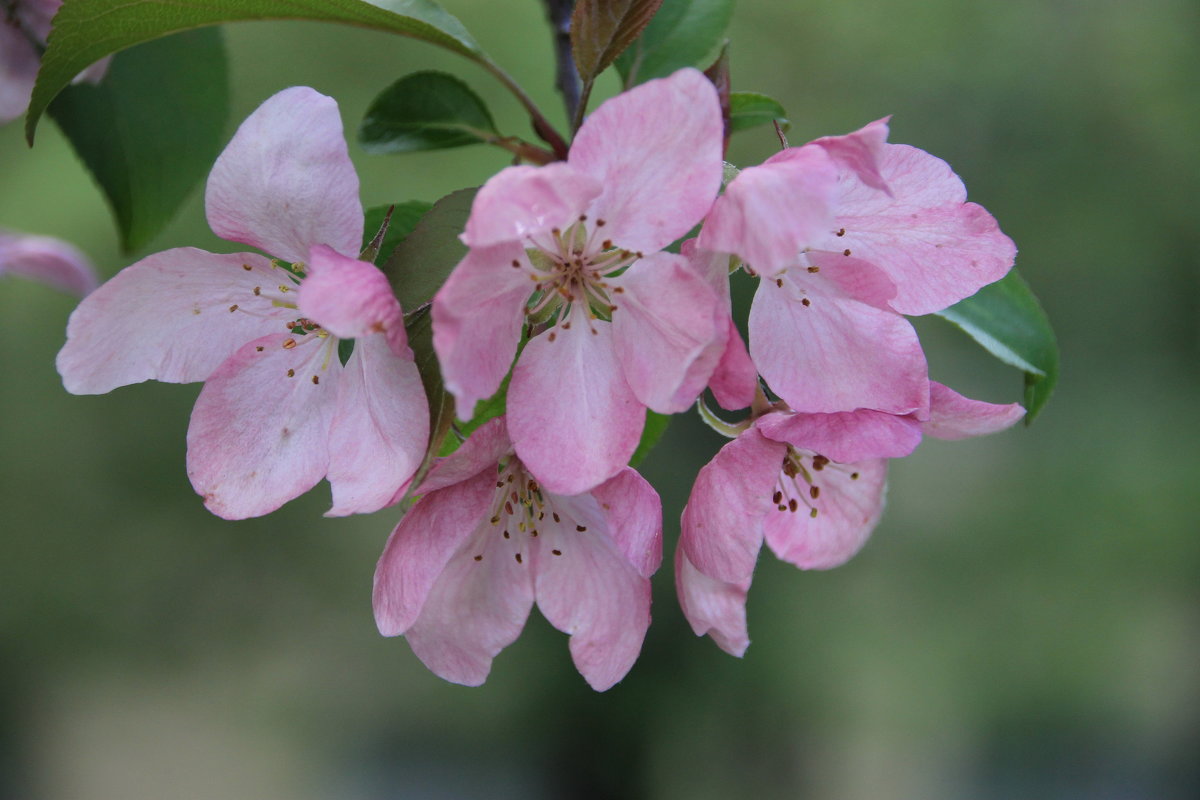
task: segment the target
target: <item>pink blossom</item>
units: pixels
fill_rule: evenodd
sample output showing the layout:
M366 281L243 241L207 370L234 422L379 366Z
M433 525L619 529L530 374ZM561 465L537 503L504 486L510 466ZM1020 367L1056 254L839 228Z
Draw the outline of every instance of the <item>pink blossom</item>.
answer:
M534 333L516 362L507 396L510 430L518 456L544 486L563 495L583 492L619 473L637 446L647 408L666 414L685 410L705 386L726 335L714 290L684 257L659 251L689 231L708 211L719 189L722 172L722 124L716 91L700 72L685 69L668 78L650 81L601 105L581 127L565 163L505 168L478 192L462 239L471 248L433 302L434 343L448 390L454 394L459 417L469 418L476 402L495 393L516 355L523 327L531 323Z
M661 562L661 506L657 494L632 468L625 468L590 492L566 497L541 487L512 449L502 417L480 427L458 451L436 464L421 487L423 495L392 532L375 572L374 607L378 628L384 636L405 635L415 654L437 675L452 682L475 686L484 683L495 655L518 638L534 601L552 626L570 635L570 652L578 670L595 690L607 690L626 674L638 656L650 619L650 578Z
M95 272L88 258L74 246L64 241L51 237L20 234L0 230L0 275L13 274L37 280L61 290L82 296L93 290L97 284Z
M41 55L51 28L52 19L62 4L62 0L17 0L6 5L7 9L0 19L0 126L14 119L26 112L40 63ZM103 77L110 59L105 58L87 69L77 77L76 81L84 80L95 83Z
M333 489L333 515L372 511L391 503L420 463L428 436L428 410L420 379L406 342L402 312L382 272L355 258L363 236L363 212L335 101L308 88L296 86L270 98L244 122L214 166L207 185L206 206L209 224L218 235L275 254L276 260L248 252L223 255L185 247L154 254L125 269L83 301L69 321L68 339L56 362L67 390L84 395L151 379L178 383L204 381L188 430L188 474L212 512L233 519L266 514L328 477ZM341 338L354 338L353 352L343 368L338 352Z
M1013 425L1025 413L1018 404L998 405L968 399L939 384L932 382L928 421L867 410L829 414L805 414L788 411L770 411L723 448L698 475L681 521L682 533L676 556L676 585L681 606L697 635L709 634L727 652L741 657L749 643L744 603L763 539L778 557L803 569L828 569L844 563L862 547L878 522L883 509L887 459L908 455L925 434L949 440L995 432Z
M886 144L887 120L879 120L848 136L828 137L777 154L759 166L741 171L716 203L698 238L703 250L736 255L761 280L749 317L750 355L772 390L798 412L827 413L863 408L898 414L928 414L929 387L926 361L915 332L901 314L920 315L943 309L1003 276L1013 264L1016 249L983 207L967 202L963 184L946 163L914 147Z

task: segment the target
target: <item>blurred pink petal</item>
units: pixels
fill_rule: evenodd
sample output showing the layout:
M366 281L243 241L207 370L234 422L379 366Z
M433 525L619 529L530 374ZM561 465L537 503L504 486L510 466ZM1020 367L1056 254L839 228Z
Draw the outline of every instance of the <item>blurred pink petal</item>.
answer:
M18 234L0 230L0 275L13 274L39 281L53 287L82 297L97 287L97 280L94 269L89 259L80 250L69 243L52 237Z

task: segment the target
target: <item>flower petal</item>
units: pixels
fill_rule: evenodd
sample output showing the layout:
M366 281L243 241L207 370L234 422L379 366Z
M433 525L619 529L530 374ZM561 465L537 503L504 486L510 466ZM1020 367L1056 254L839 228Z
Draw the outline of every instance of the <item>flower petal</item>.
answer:
M878 459L849 464L828 464L819 472L813 471L814 485L819 489L819 498L805 497L798 512L772 510L767 515L763 524L767 543L779 558L803 569L829 569L845 562L861 549L878 522L883 510L887 460ZM814 517L805 512L806 505L819 513Z
M886 181L880 172L879 164L883 158L889 131L888 126L889 116L875 121L848 135L822 137L809 143L823 148L843 169L853 173L866 186L891 194Z
M83 297L97 287L97 280L94 270L89 260L79 249L64 241L52 237L14 234L0 232L0 275L13 274L37 280L54 287Z
M504 244L493 247L472 249L456 267L433 299L433 342L441 367L446 388L455 396L457 414L462 420L470 419L476 402L495 393L510 368L520 340L526 303L533 289L532 269L523 249L518 244Z
M638 445L645 418L644 409L624 380L614 352L610 322L590 321L578 308L572 314L570 329L560 326L531 340L516 363L508 392L508 426L517 454L541 484L553 493L568 495L585 492L617 474L626 464Z
M757 425L762 434L771 439L822 455L836 462L850 463L869 458L887 458L902 457L911 453L921 441L922 425L912 418L863 409L855 411L824 414L769 414L759 419Z
M750 428L736 439L726 444L698 474L682 516L680 546L691 563L704 574L723 581L748 584L762 541L762 520L770 508L773 488L778 478L787 447L763 437L756 428Z
M246 342L283 329L293 311L274 307L269 297L255 291L281 284L294 286L281 270L271 268L269 260L251 253L219 255L192 248L179 248L152 255L126 268L86 297L71 315L67 330L67 341L56 360L67 391L78 394L105 393L114 388L151 379L179 383L203 380Z
M730 255L703 250L698 245L696 238L683 242L681 253L716 292L719 299L718 328L724 330L723 342L719 345L721 354L709 380L709 386L721 407L731 410L743 408L752 404L757 385L758 372L748 354L745 343L732 318L729 279Z
M708 634L721 649L736 657L742 657L749 645L745 604L751 576L742 581L731 583L712 578L699 571L688 559L683 548L678 547L675 556L676 591L681 608L697 637Z
M723 171L723 125L717 91L704 75L693 69L683 69L666 78L648 81L601 104L587 119L574 140L569 155L569 166L593 177L604 189L588 214L606 223L613 241L624 249L649 253L659 250L685 234L708 213L720 187Z
M554 227L563 230L574 224L602 189L594 179L569 165L560 162L538 167L530 166L516 166L505 168L488 180L475 196L462 241L472 248L487 247L510 242L525 242L528 238L548 234Z
M494 473L499 462L504 456L513 452L503 416L488 421L475 430L461 446L448 456L437 459L418 488L422 495L467 479L486 470Z
M336 101L307 87L291 87L268 99L244 121L227 147L218 158L209 177L205 199L209 225L219 237L253 246L291 263L306 260L313 245L325 244L345 256L356 256L363 240L363 213L359 197L359 181L349 157Z
M659 496L649 483L632 468L627 467L613 477L590 492L600 504L607 518L609 532L623 557L644 577L648 578L656 572L662 562L662 510Z
M666 253L657 253L639 260L612 283L623 291L612 296L618 307L613 313L612 328L614 347L624 377L640 403L659 413L670 414L687 410L707 384L725 343L719 340L727 331L718 327L718 296L703 278L694 271L684 257Z
M749 322L751 356L770 388L798 412L826 413L869 408L893 414L927 413L929 394L926 363L920 343L910 323L898 314L881 310L844 296L833 284L803 277L784 279L782 288L772 281L762 280L752 305Z
M40 62L40 58L32 43L16 26L0 20L0 125L4 125L22 115L27 110Z
M383 336L369 335L355 341L355 347L339 382L336 412L332 421L329 439L330 459L327 477L332 487L333 505L327 516L372 512L391 504L396 495L409 481L422 461L429 437L429 409L419 373L413 359L396 356Z
M228 520L265 515L310 489L325 476L329 464L328 437L336 403L338 378L342 368L336 356L336 339L274 334L249 342L225 361L207 380L193 410L188 431L187 465L189 478L211 512Z
M357 338L376 333L384 333L396 356L413 358L407 343L402 310L385 275L372 264L342 255L323 245L317 245L312 248L308 264L308 272L299 289L298 307L301 312L340 338Z
M890 197L850 180L840 184L837 223L847 232L838 242L886 272L897 286L897 295L891 302L891 307L902 314L921 315L944 309L1004 276L1014 262L1016 249L1012 241L1001 232L994 218L979 205L965 202L966 192L960 179L945 162L921 150L903 145L886 145L880 170L895 196Z
M1024 417L1025 409L1018 403L1000 405L969 399L936 382L931 382L930 419L921 425L924 433L941 439L955 440L994 433L1010 427Z

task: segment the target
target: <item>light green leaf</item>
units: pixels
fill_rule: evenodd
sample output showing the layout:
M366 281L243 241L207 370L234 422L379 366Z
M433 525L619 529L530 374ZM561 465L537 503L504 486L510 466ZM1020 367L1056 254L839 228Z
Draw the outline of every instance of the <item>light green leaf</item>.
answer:
M579 74L585 85L589 85L646 29L664 0L578 0L572 16L570 33L574 60Z
M424 306L406 316L406 332L429 404L430 422L430 438L422 463L416 472L400 505L405 505L419 487L432 465L448 436L455 417L453 396L445 389L432 342L432 325L430 309Z
M419 39L448 49L480 63L489 63L482 50L458 20L431 0L378 0L374 3L357 0L154 0L65 0L54 21L26 119L26 138L32 143L38 120L51 101L82 70L107 55L178 31L234 21L295 19L348 24Z
M664 77L683 67L707 67L713 60L720 48L733 13L733 0L665 0L658 12L642 34L615 62L627 88L653 78Z
M455 77L444 73L427 71L410 74L396 81L373 100L358 131L358 140L366 152L380 154L449 148L491 141L498 135L491 115L484 103L467 85Z
M785 133L790 126L784 107L777 101L766 95L753 92L735 92L730 94L730 122L732 131L744 130L761 125L768 125L778 120Z
M416 309L429 302L453 269L468 251L459 238L465 226L477 189L463 189L439 199L397 247L381 268L388 277L393 289L403 308L407 311Z
M1024 404L1027 410L1026 423L1030 423L1049 399L1058 379L1059 351L1051 325L1035 296L1015 268L1006 277L983 288L980 292L937 314L958 326L1001 361L1025 372Z
M49 111L104 193L116 218L123 248L128 251L142 248L166 225L196 184L206 176L223 144L229 104L226 56L218 29L193 31L136 47L115 57L101 84L80 83L64 90Z
M659 441L665 432L671 420L671 416L647 410L646 419L641 438L637 447L629 462L629 466L636 468L645 458Z

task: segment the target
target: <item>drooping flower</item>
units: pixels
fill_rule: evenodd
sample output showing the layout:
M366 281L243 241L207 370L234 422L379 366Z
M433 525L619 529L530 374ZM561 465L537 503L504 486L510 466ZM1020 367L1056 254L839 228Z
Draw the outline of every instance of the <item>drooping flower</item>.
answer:
M62 0L15 0L5 4L6 8L0 20L0 126L26 112L40 63L42 50L50 32L52 19L62 4ZM85 70L75 79L97 82L103 77L110 59L105 58Z
M928 413L929 386L925 358L914 329L901 314L920 315L944 309L1004 275L1013 263L1016 248L982 207L967 201L963 184L946 163L916 148L886 143L887 121L882 119L846 136L828 137L777 154L758 166L743 170L727 188L706 220L697 244L704 250L736 255L760 282L749 317L750 355L772 390L797 412L830 413L865 408L899 415Z
M96 287L97 281L94 269L89 259L77 248L66 242L52 237L20 234L0 229L0 275L11 274L33 279L67 292L81 296L86 295Z
M594 690L607 690L627 673L638 656L650 619L650 578L661 562L661 505L656 492L628 466L590 492L573 496L557 495L539 484L512 449L503 417L482 425L457 451L436 464L420 487L423 495L391 533L375 574L374 605L378 628L384 636L405 635L415 654L438 676L458 684L477 685L484 683L495 655L518 638L534 601L551 625L570 635L570 651L576 667Z
M358 179L348 155L336 102L306 87L294 87L271 97L246 120L215 164L207 184L206 207L209 224L220 237L263 249L277 259L253 253L215 254L190 247L156 253L128 267L85 299L70 318L67 341L56 361L67 390L83 395L151 379L169 382L205 381L191 418L188 434L188 474L209 509L220 516L237 519L268 513L327 477L333 488L333 515L372 511L390 504L418 466L428 437L427 402L405 336L402 313L384 275L372 265L356 259L364 231ZM338 352L341 338L354 338L353 351L343 368Z
M698 475L682 518L682 532L675 558L677 592L682 608L697 635L709 634L723 650L740 657L748 645L744 602L763 540L779 558L803 569L828 569L844 563L862 547L879 520L883 508L887 459L910 454L924 434L945 439L959 439L1003 430L1022 418L1024 411L1018 404L999 405L970 400L935 382L931 384L929 420L865 410L827 414L800 414L789 410L768 412L722 449Z
M542 485L561 494L581 493L617 474L637 447L647 408L667 414L686 410L708 381L725 338L715 293L684 257L659 251L689 231L710 210L722 177L722 123L716 90L700 72L684 69L668 78L650 81L601 105L580 129L565 163L511 167L491 178L477 194L462 240L471 248L433 301L434 342L448 389L454 394L459 416L470 417L476 401L494 394L511 364L527 321L534 333L515 364L507 396L508 424L517 454Z

